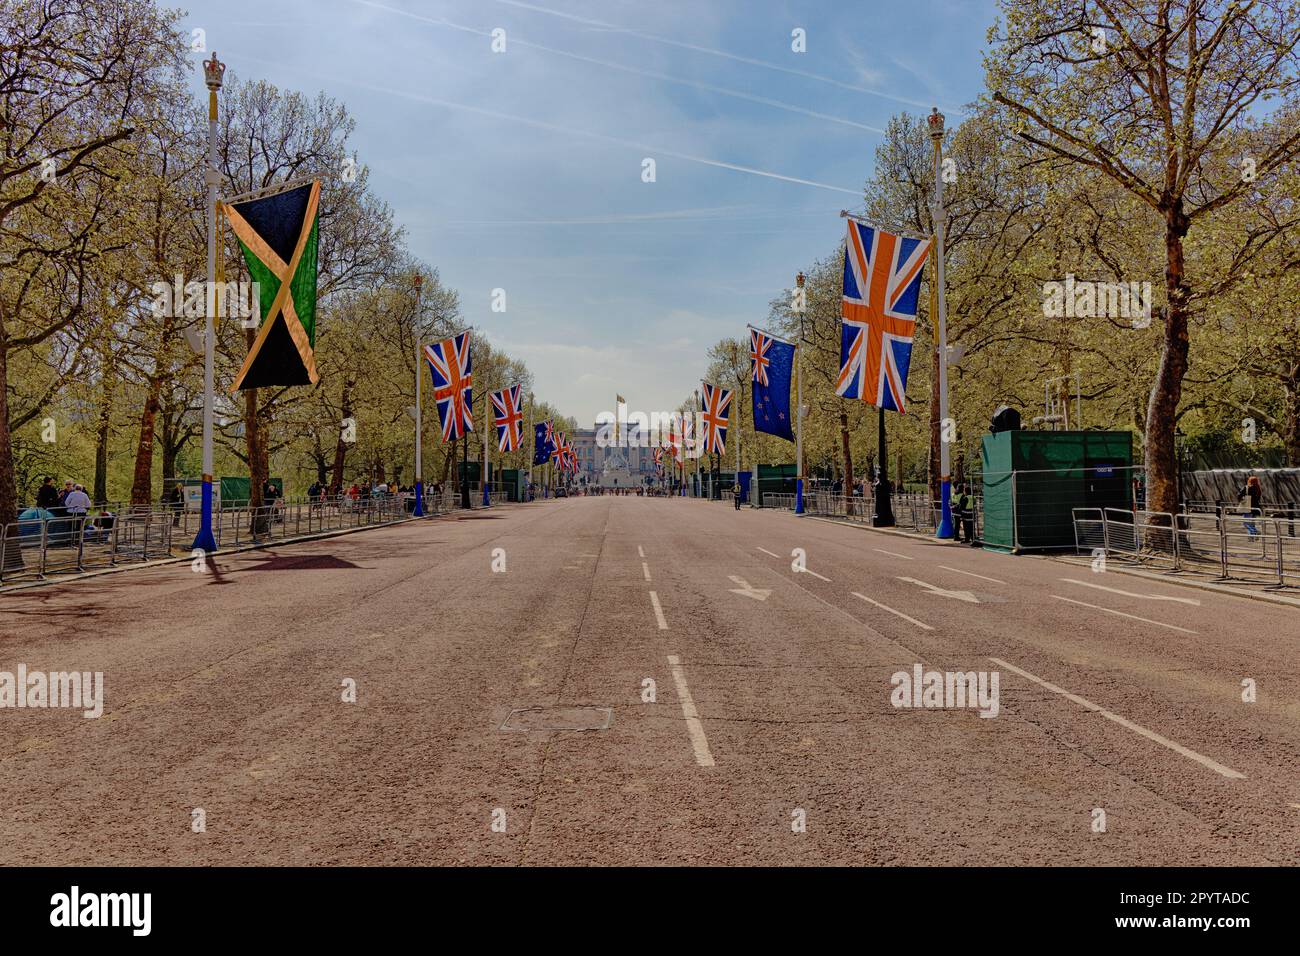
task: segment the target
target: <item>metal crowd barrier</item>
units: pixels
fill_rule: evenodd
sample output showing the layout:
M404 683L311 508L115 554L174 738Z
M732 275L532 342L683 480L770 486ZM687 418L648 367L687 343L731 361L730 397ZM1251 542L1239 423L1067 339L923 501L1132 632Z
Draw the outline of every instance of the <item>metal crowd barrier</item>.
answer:
M1140 510L1079 508L1072 511L1077 551L1101 552L1146 566L1159 567L1170 571L1208 574L1219 580L1240 580L1266 584L1274 588L1300 585L1300 537L1292 533L1294 522L1290 514L1277 515L1233 513L1225 509L1217 513L1190 511L1173 515Z
M60 516L49 519L31 519L0 526L0 582L45 578L50 574L79 572L188 554L198 526L197 513L163 505L129 507L113 515ZM286 542L326 532L392 523L410 517L414 504L412 494L352 499L346 496L324 499L300 499L252 508L244 504L221 506L214 514L214 533L219 549L254 543ZM440 495L430 490L424 494L425 515L445 513L459 507L459 497L447 489ZM504 492L492 492L493 505L506 501Z

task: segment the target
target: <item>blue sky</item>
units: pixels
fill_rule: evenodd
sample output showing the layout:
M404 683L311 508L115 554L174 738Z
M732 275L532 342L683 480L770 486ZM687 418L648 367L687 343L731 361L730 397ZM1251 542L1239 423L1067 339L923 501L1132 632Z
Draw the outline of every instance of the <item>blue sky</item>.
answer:
M893 114L939 106L953 120L980 91L985 33L996 14L991 0L916 0L912 2L636 2L632 0L458 0L418 3L407 0L207 0L191 3L185 25L205 29L208 43L237 74L308 92L322 90L346 103L359 124L353 142L374 190L392 206L414 253L439 268L444 283L460 291L464 318L535 371L537 395L587 423L621 393L635 410L672 409L697 386L709 344L765 319L769 300L791 284L794 272L832 250L843 232L840 208L858 208L882 129ZM791 51L793 29L806 30L806 53ZM495 288L506 289L506 312L490 310ZM643 159L655 159L656 182L642 182ZM506 52L493 53L491 32L505 30Z

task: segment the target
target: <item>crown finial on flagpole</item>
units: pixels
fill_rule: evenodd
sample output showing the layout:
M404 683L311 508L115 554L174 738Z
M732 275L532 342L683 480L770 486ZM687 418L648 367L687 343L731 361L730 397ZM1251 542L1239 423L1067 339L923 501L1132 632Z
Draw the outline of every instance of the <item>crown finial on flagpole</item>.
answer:
M205 76L205 83L209 90L215 91L221 88L223 76L227 66L219 61L214 50L211 59L203 61L203 65Z
M937 142L943 138L945 130L945 117L935 106L927 119L931 138Z

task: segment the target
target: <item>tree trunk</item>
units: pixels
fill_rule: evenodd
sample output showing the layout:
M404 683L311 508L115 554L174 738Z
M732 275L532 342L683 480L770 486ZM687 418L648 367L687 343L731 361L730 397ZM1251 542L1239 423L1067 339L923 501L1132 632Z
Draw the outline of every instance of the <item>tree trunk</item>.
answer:
M160 397L162 381L161 374L150 377L148 391L141 418L130 501L132 505L147 505L151 499L152 477L152 461L156 420L160 405Z
M1284 383L1285 409L1282 439L1288 467L1300 467L1300 379L1294 373L1299 370L1293 368L1293 374Z
M111 417L113 408L114 396L111 355L105 351L102 356L103 360L101 368L101 394L99 414L96 429L95 464L92 499L96 503L107 502L107 472L108 446L111 430Z
M343 493L344 472L347 444L343 439L342 423L340 423L335 449L333 466L332 495L337 496ZM355 381L349 378L344 381L340 404L343 420L352 417L351 397Z
M1175 430L1183 380L1188 367L1188 308L1184 266L1183 239L1188 228L1180 204L1168 213L1166 232L1166 283L1167 305L1160 363L1149 401L1146 419L1145 454L1146 476L1146 507L1149 511L1171 513L1177 511L1177 462L1175 444Z
M8 345L3 326L3 317L0 315L0 529L17 520L17 493L9 423L7 362L8 354ZM19 538L13 537L6 540L3 553L0 557L0 564L7 569L23 567Z
M840 421L844 467L844 477L843 494L851 496L853 480L854 480L847 412L842 407L839 415ZM851 506L851 497L849 501Z

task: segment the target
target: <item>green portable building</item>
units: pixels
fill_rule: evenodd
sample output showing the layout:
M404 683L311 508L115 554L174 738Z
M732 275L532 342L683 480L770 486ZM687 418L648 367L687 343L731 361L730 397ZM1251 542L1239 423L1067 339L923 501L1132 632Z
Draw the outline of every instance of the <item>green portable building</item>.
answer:
M759 489L763 495L772 494L796 494L797 468L795 464L790 464L764 465L758 465L758 479Z
M1074 548L1073 508L1132 508L1132 434L1125 431L1050 431L1010 430L987 435L982 438L982 539L986 547L1014 551Z

